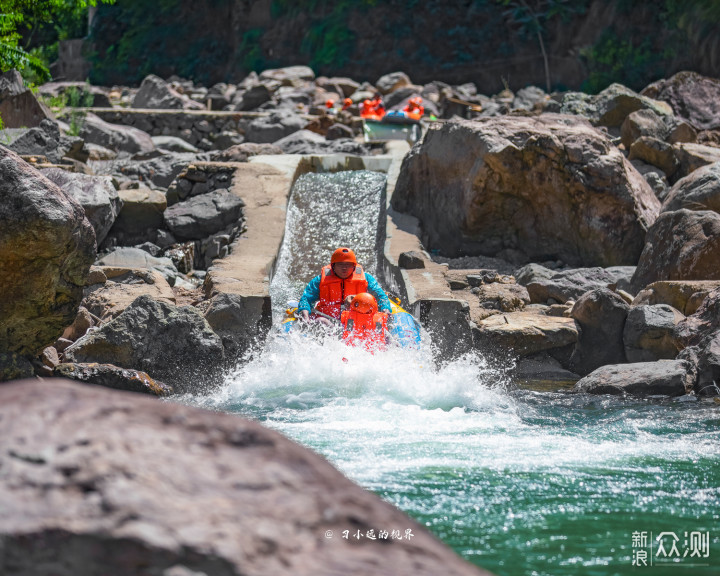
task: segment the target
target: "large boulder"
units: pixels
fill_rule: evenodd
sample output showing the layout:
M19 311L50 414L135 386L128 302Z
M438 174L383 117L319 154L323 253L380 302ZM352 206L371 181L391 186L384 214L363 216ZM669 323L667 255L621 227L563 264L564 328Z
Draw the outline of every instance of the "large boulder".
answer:
M272 325L272 312L270 299L262 296L245 296L225 293L221 293L214 296L210 301L204 316L213 330L221 337L227 356L234 359L252 347L257 345L263 341Z
M652 283L639 292L633 301L631 306L664 304L668 305L688 316L695 313L708 294L720 286L720 280L710 281L689 281L660 281Z
M243 215L244 201L226 189L221 188L201 195L195 196L171 206L165 211L164 216L167 227L178 240L193 240L205 238L230 226L237 223Z
M586 375L602 365L624 363L626 358L623 340L623 333L630 306L617 294L605 288L599 288L591 291L582 296L575 304L571 311L571 317L577 322L580 327L578 340L570 361L570 369L581 375Z
M190 307L176 307L145 295L139 297L118 316L98 329L84 336L65 351L65 357L72 362L92 362L113 364L120 367L145 371L152 377L168 383L177 392L197 392L216 382L220 365L224 357L222 342L198 311Z
M46 119L52 120L53 116L50 110L36 98L35 94L26 86L18 70L10 70L0 74L0 117L5 128L30 128L39 126L42 121Z
M380 93L384 95L394 92L400 89L412 85L411 81L408 75L401 71L397 71L382 76L375 82L375 86Z
M658 305L643 305L631 307L624 327L623 338L626 355L628 362L650 362L663 359L674 359L679 351L674 342L673 337L675 326L686 318L682 313L668 305L660 304Z
M650 110L660 117L672 117L672 109L668 104L636 93L632 90L620 84L614 83L596 95L590 96L580 93L569 92L562 98L561 113L582 115L590 120L594 126L621 127L626 118L632 113L641 110Z
M234 110L239 111L248 111L257 109L260 106L272 100L273 93L271 89L264 84L257 84L238 94L234 99Z
M658 215L660 205L651 188L606 136L579 118L550 114L537 117L514 117L484 118L477 121L456 120L430 128L424 138L405 158L393 197L393 208L410 213L421 219L428 246L450 256L462 253L493 255L504 249L521 251L531 260L560 259L573 266L635 265L644 245L646 231Z
M720 213L709 211L693 211L682 209L676 211L663 213L649 230L645 247L640 257L632 283L633 292L636 293L651 283L661 280L713 280L720 279Z
M163 80L157 76L151 74L144 79L132 102L132 107L142 109L206 109L203 105L190 99L175 90Z
M0 574L69 576L201 576L328 576L332 574L393 574L397 576L490 576L464 561L422 527L393 506L346 478L322 457L252 420L62 380L43 382L17 382L0 387L0 465L0 537L3 543ZM410 530L413 537L400 540L380 537L379 530ZM362 540L342 540L344 530L362 533Z
M670 78L657 81L644 89L642 94L651 98L667 102L671 107L676 115L686 120L694 127L699 130L707 130L720 128L720 80L703 76L695 72L684 71L676 74Z
M74 319L78 310L89 269L95 257L95 233L80 204L9 150L0 146L0 319L0 353L6 351L23 355L34 355L55 341Z
M622 142L626 150L630 150L632 143L642 136L647 136L663 140L668 134L669 130L664 119L651 109L641 109L629 114L624 121L621 127L621 132Z
M595 394L629 395L644 398L650 396L668 396L672 397L681 396L692 391L694 380L694 369L689 362L682 360L671 360L659 362L644 362L629 364L603 366L597 369L577 382L573 391Z
M154 270L158 272L173 286L178 273L178 271L172 260L166 257L155 257L140 248L132 247L119 247L101 257L96 263L100 266L124 269L128 270L133 269L141 269Z
M79 135L87 142L98 145L111 150L133 154L151 152L156 149L151 138L147 133L132 127L108 123L91 113L86 113Z
M720 161L698 169L676 183L670 190L661 207L661 212L669 212L681 209L696 210L710 210L720 213Z
M615 267L606 269L598 267L594 268L583 268L563 270L553 274L548 278L536 278L525 284L532 302L544 304L551 299L563 304L569 300L576 300L588 291L598 288L605 288L631 277L634 271L634 267Z
M261 117L254 120L249 124L245 132L245 138L247 142L264 143L272 143L299 130L303 129L307 122L300 116L291 111L285 110L277 110L265 117Z
M43 175L58 186L65 192L81 204L87 217L94 228L98 245L102 243L123 207L123 202L114 186L110 177L106 176L94 176L69 172L58 168L51 168L42 171Z
M9 143L7 147L20 155L26 156L35 155L45 156L51 163L59 163L65 156L85 163L89 157L89 151L85 149L83 140L79 138L73 138L61 135L58 123L44 118L37 127L31 128Z
M265 69L259 76L259 81L263 82L272 81L277 82L284 86L300 86L307 82L314 80L315 75L311 67L300 65L274 69Z

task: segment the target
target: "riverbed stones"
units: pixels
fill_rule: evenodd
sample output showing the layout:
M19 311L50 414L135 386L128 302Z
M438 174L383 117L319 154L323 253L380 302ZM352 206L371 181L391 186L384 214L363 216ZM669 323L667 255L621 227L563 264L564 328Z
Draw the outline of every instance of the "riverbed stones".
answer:
M680 161L678 160L675 148L670 144L660 139L649 136L641 136L633 142L629 149L628 160L640 160L658 168L669 178L673 177L680 167Z
M622 142L626 150L630 150L631 146L636 140L642 136L647 136L659 139L664 140L668 133L668 128L663 118L650 109L642 109L629 114L622 124L621 129Z
M693 211L681 209L676 211L662 213L648 232L646 245L640 257L635 274L632 280L632 289L636 293L649 284L661 280L720 280L720 214L709 210Z
M203 110L204 106L179 93L166 82L157 76L151 74L145 77L141 84L139 89L134 98L132 104L132 108L149 109L196 109Z
M698 169L676 183L669 192L661 208L661 212L672 212L680 209L697 210L710 210L720 213L720 161Z
M152 152L155 148L151 138L147 133L132 127L108 123L91 113L87 113L84 118L80 134L85 141L94 144L119 152L123 152L131 154Z
M123 207L123 202L114 186L110 177L106 176L94 176L69 172L58 168L42 169L43 175L58 186L67 194L80 203L85 211L86 216L92 225L95 232L97 243L101 245Z
M55 341L75 318L82 296L82 290L90 267L95 257L95 234L80 204L9 150L0 147L0 295L0 352L34 355Z
M671 107L676 115L686 120L698 130L706 130L720 128L720 80L704 76L696 72L682 71L667 79L660 80L649 85L643 90L642 94L655 99L667 102Z
M19 382L0 387L0 460L3 472L0 482L0 532L5 547L0 563L0 573L37 574L39 566L52 566L54 576L124 576L129 574L259 576L310 576L338 572L358 574L385 573L400 576L484 576L488 573L464 561L422 527L393 506L344 477L322 457L254 421L142 396L55 379L42 382ZM341 539L343 530L377 531L385 529L411 529L413 538L400 540L364 538L358 543Z
M643 248L647 229L657 217L660 204L647 183L606 136L579 118L549 114L536 117L513 117L483 118L476 121L457 120L431 127L420 144L405 157L393 197L393 207L421 219L427 246L452 257L461 253L491 255L509 249L523 253L529 259L542 261L560 259L573 266L597 266L634 265Z
M118 316L95 331L85 336L65 351L65 357L72 362L93 362L114 364L120 367L145 371L153 377L166 382L178 392L197 392L216 382L219 368L224 356L222 341L212 330L200 312L190 307L177 307L144 295L139 297Z
M679 351L674 342L673 337L675 326L686 318L682 313L668 305L660 304L658 305L644 305L631 307L624 327L623 336L625 351L628 362L649 362L664 359L674 359Z
M265 143L273 143L282 138L304 128L307 123L303 118L291 111L287 110L275 110L267 116L258 118L250 122L245 132L245 136L246 142Z
M83 162L87 162L90 153L84 148L84 140L61 135L59 127L55 121L48 119L43 119L39 126L29 129L7 144L8 148L20 155L27 156L36 155L45 156L51 163L59 163L63 158L68 157Z
M114 236L123 238L125 244L136 244L139 240L149 237L149 231L164 227L164 212L167 207L167 200L165 194L157 190L146 188L138 188L136 189L121 189L118 193L123 203L123 207L116 220L112 230Z
M520 285L513 283L505 283L494 282L480 285L472 289L472 293L476 295L479 300L482 307L488 309L499 310L503 312L513 312L522 310L532 301L526 288Z
M599 394L626 395L644 398L651 396L668 396L673 397L682 396L692 391L694 380L694 369L689 362L682 360L669 360L658 362L642 362L629 364L611 365L602 366L580 380L572 391Z
M624 363L626 358L623 340L623 332L630 307L622 297L606 288L601 288L590 291L579 298L573 307L570 314L580 327L578 340L570 360L570 370L584 376L601 366L612 364Z
M178 273L178 271L171 259L166 257L154 257L147 252L139 248L131 247L120 247L105 255L97 261L97 265L105 267L129 269L146 269L158 271L172 286Z
M525 284L532 303L546 304L549 300L553 300L557 303L564 303L570 300L576 300L585 293L596 288L605 288L611 285L617 284L619 279L624 281L624 286L630 279L634 271L634 267L620 267L604 269L599 267L562 270L558 272L553 272L550 277L544 278L539 275L531 281Z
M164 214L165 224L175 238L181 241L203 239L237 223L242 217L244 204L243 200L226 189L222 188L207 193L192 197L169 207Z
M686 176L698 169L714 163L720 162L720 148L701 144L689 143L682 143L674 146L674 151L679 163L678 173L680 177Z

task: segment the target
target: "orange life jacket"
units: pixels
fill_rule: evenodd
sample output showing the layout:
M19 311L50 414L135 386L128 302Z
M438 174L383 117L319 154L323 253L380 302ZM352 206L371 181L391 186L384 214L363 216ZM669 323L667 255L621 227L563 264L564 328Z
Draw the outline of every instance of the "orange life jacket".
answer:
M384 349L386 344L387 319L388 315L384 313L366 314L358 313L351 309L343 311L341 315L341 322L343 326L343 340L349 345L357 346L361 345L370 351L374 351L380 349Z
M330 265L323 267L321 274L321 279L319 287L319 300L316 306L317 310L323 313L334 317L340 319L341 307L344 300L348 295L355 295L360 293L367 292L368 283L362 267L358 265L352 275L344 280L335 275Z

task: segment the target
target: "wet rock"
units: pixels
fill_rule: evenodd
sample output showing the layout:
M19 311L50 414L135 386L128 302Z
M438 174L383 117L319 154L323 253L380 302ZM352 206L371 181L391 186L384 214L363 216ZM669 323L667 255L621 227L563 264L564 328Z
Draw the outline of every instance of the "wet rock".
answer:
M86 216L94 228L98 245L102 243L115 221L123 206L123 202L114 186L110 177L104 176L95 176L73 173L57 168L41 170L43 175L82 205Z
M695 72L682 71L667 79L660 80L651 84L643 90L642 94L655 99L667 102L671 107L676 115L686 120L698 130L703 130L720 128L720 80L703 76Z
M614 83L593 97L580 93L567 93L563 98L561 109L562 114L575 114L584 116L597 126L620 127L628 116L632 113L641 110L651 110L661 117L671 117L673 113L671 107L665 103L636 93L630 89L620 84Z
M198 196L194 196L185 201L170 206L164 213L166 226L179 241L191 240L204 238L220 231L231 225L238 223L242 216L244 203L241 199L225 189L219 189Z
M624 363L626 358L623 340L623 332L630 307L620 296L605 288L600 288L588 292L578 299L571 311L571 316L580 326L579 337L570 361L570 369L581 375L586 375L601 366L612 364Z
M116 249L99 259L96 264L100 266L115 268L132 269L143 269L156 270L172 285L178 272L173 263L169 258L155 258L143 250L132 247L122 247Z
M573 391L595 394L629 395L644 398L651 396L668 396L672 397L681 396L692 391L694 378L694 372L690 363L682 360L670 360L658 362L644 362L629 364L602 366L577 382Z
M150 269L134 269L105 267L101 269L107 276L106 282L88 287L82 303L93 315L99 318L104 322L108 321L122 313L135 299L142 295L147 295L158 301L175 305L175 296L169 283L160 272Z
M90 153L85 149L83 140L79 138L73 138L61 135L57 122L44 118L37 127L28 130L7 144L8 148L20 155L38 155L45 156L51 163L58 163L66 156L82 162L87 162Z
M665 139L668 133L668 128L663 118L650 109L643 109L629 114L622 124L621 129L622 142L626 150L630 150L631 146L636 140L642 136L650 137L661 140Z
M452 299L433 298L417 300L414 311L419 318L421 324L433 337L433 343L437 347L435 351L439 360L446 361L465 353L473 344L473 337L468 304L464 301Z
M40 125L43 120L48 119L53 120L53 116L50 110L38 100L33 92L25 85L21 75L17 70L10 70L0 74L0 116L3 120L4 128L32 128Z
M228 148L219 152L212 152L211 157L212 161L219 162L246 162L249 157L260 155L275 155L284 153L281 149L272 144L262 144L245 142Z
M576 300L588 291L598 288L604 288L617 283L619 274L611 268L606 269L595 267L564 270L553 274L548 278L538 278L525 284L529 294L531 302L545 304L551 299L563 304L569 300ZM628 269L625 278L631 277L635 267L616 267L620 269Z
M575 384L580 378L580 376L563 368L559 362L547 354L541 354L528 358L520 358L513 374L514 381L521 386L528 387L535 390L539 389L555 391L559 388L566 388Z
M634 306L663 304L668 305L688 316L694 314L707 295L715 289L720 287L720 280L714 281L660 281L652 283L639 292L631 304Z
M113 389L159 396L170 396L173 392L172 387L155 380L146 373L136 370L122 368L109 364L87 363L63 363L54 367L54 376Z
M528 259L561 260L573 266L634 265L643 248L647 229L657 216L660 204L647 183L603 134L576 117L543 115L536 117L488 118L475 121L453 121L429 129L422 142L405 157L392 201L394 209L412 214L421 220L427 247L440 249L444 255L454 256L460 253L494 255L508 248L524 253ZM583 218L576 218L577 210L585 214Z
M720 279L720 214L710 211L691 211L683 209L672 212L666 212L660 215L648 232L646 245L640 257L632 283L633 292L636 293L649 284L661 280L711 280Z
M412 84L408 75L403 72L399 71L381 76L375 83L375 86L381 94L385 95Z
M661 304L659 305L644 305L632 307L629 311L623 334L626 355L628 362L650 362L663 359L674 359L679 351L673 340L673 332L676 325L686 317L682 313L668 305Z
M261 117L254 120L249 124L245 132L245 138L247 142L264 143L272 143L304 128L307 123L302 117L288 110L277 110L272 112L266 117Z
M272 324L272 312L269 298L253 296L243 296L225 293L220 293L212 298L204 316L213 331L221 337L228 359L235 359L250 348L258 345L263 341Z
M92 113L87 113L80 132L80 137L86 141L115 151L133 154L138 153L147 153L153 151L155 147L150 136L146 133L133 127L107 123Z
M399 267L405 269L420 269L425 268L425 257L422 253L415 251L410 251L408 252L404 252L399 255L398 262Z
M676 173L680 167L680 163L676 156L675 148L670 144L654 137L646 136L641 136L634 142L630 148L629 160L634 160L638 159L662 170L668 177L672 177Z
M80 204L9 150L0 147L0 295L0 351L34 356L56 340L76 316L89 268L95 257L95 234Z
M488 574L460 559L444 544L396 508L344 477L324 458L253 421L230 415L55 379L44 383L22 382L0 387L0 434L3 439L0 529L5 543L0 573L37 573L38 566L51 565L55 576L151 574L161 576L241 576L326 574L334 570L345 573L385 573L400 576L484 576ZM376 531L385 526L412 530L412 540L363 539L360 543L342 541L342 530ZM334 533L329 543L325 531Z
M65 351L65 357L72 362L87 362L110 363L120 367L141 370L171 385L176 392L197 392L217 382L219 368L224 356L222 342L198 311L190 307L179 308L144 295L139 297L118 316L95 331L85 336Z
M575 321L570 318L553 317L545 315L542 311L534 308L519 312L493 315L479 322L473 331L476 345L480 350L504 354L509 353L518 356L530 356L545 351L556 357L566 357L579 336Z
M179 93L163 80L155 75L148 75L143 81L132 102L132 108L147 109L205 109L204 106Z
M698 169L710 164L720 162L720 148L700 144L686 143L682 143L674 146L675 154L679 162L678 176L683 177L688 175Z
M681 209L696 210L710 210L720 213L720 161L698 169L676 183L670 191L661 208L661 212L669 212Z

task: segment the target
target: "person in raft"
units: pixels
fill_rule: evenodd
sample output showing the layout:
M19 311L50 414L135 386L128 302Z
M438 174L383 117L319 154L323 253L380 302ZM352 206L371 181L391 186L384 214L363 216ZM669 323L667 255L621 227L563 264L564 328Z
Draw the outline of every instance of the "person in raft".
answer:
M370 352L384 349L387 341L387 324L388 314L379 313L376 300L371 293L359 293L352 300L348 308L341 313L341 322L343 329L342 339L345 343L352 346L362 346Z
M312 279L307 285L299 302L298 310L303 320L309 320L315 304L318 311L324 314L340 320L343 304L349 305L353 297L358 294L367 292L373 295L377 301L379 311L389 314L392 310L389 299L375 278L363 270L357 263L356 256L350 248L340 247L332 253L330 264L322 268L321 274Z

